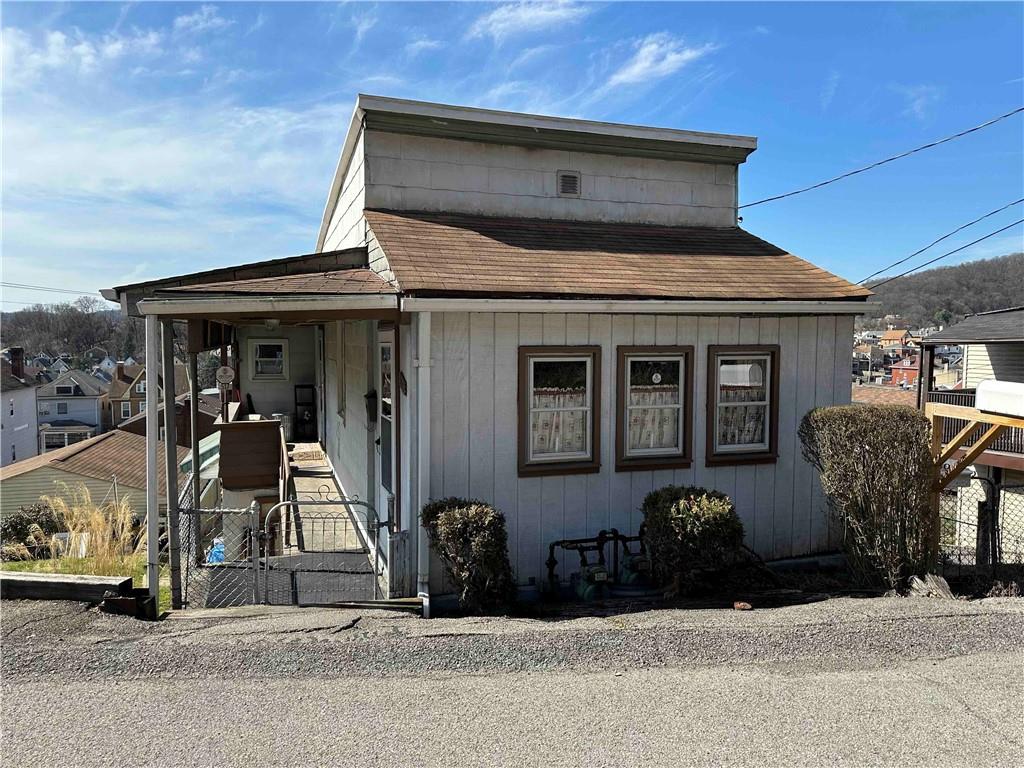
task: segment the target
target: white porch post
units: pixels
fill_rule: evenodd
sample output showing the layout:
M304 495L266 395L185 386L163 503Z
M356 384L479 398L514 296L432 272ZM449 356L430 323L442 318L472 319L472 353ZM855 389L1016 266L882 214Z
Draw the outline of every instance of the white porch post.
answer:
M430 618L429 595L429 543L422 522L422 510L430 495L430 384L431 362L431 316L429 312L420 312L416 314L417 326L417 367L416 382L417 404L417 488L416 499L417 539L417 594L423 602L423 617Z
M158 445L159 431L158 414L159 340L159 321L156 315L145 315L146 422L146 508L147 530L147 577L149 594L154 600L158 600L159 590L159 497L158 478L159 468Z
M173 320L167 319L161 321L162 331L162 385L164 424L164 444L166 507L171 584L172 609L182 608L182 598L180 560L180 541L178 508L176 412L175 407L175 374L173 342L174 338Z

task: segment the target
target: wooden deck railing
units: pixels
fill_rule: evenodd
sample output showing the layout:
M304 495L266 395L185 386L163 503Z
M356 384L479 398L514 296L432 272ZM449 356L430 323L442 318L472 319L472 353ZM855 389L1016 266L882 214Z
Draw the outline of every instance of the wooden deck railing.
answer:
M975 407L976 393L972 388L964 390L930 391L927 394L927 402L941 403L958 406ZM1024 429L1014 428L1008 428L986 449L993 451L1024 454ZM967 424L966 420L945 418L943 428L943 444L948 443ZM979 430L965 443L965 447L972 445L984 430Z

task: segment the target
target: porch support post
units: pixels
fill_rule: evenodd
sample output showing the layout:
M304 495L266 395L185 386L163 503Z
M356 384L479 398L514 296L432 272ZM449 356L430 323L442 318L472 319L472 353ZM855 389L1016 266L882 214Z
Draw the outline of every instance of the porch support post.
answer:
M162 379L164 438L165 481L171 586L172 608L176 610L182 608L181 570L180 565L180 542L177 474L178 474L175 400L174 331L172 319L161 320L162 330Z
M145 320L146 418L146 509L147 531L147 585L150 596L156 601L159 594L159 539L158 438L159 434L158 409L158 391L159 365L158 318L154 315L146 315Z
M429 571L429 544L422 518L422 510L430 496L430 444L430 421L431 327L431 313L419 311L416 315L417 358L416 362L417 426L417 467L416 518L419 522L417 529L417 595L422 601L424 618L430 618Z
M197 353L188 353L188 369L190 388L190 395L189 399L190 407L190 445L192 456L191 494L194 508L198 509L200 505L199 439L198 430L199 406L199 393Z

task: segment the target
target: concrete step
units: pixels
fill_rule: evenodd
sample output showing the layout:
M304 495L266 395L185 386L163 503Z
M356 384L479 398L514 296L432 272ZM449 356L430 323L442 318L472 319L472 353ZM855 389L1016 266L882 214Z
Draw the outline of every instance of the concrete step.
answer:
M106 592L113 592L119 595L131 595L133 579L129 576L119 576L113 577L89 575L24 572L0 570L0 598L11 599L63 600L98 603L102 601Z

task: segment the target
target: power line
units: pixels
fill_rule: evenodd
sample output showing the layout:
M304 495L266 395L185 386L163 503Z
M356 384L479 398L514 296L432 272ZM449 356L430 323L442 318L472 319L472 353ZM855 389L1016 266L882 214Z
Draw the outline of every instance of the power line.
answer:
M987 218L997 214L1013 206L1024 202L1024 198L1021 198L983 215L967 223L962 225L950 232L943 235L917 251L904 258L878 270L860 281L860 283L865 283L872 278L894 267L904 263L934 246L940 242L981 221Z
M822 187L922 151L962 137L985 128L1024 111L1024 105L979 125L949 136L887 158L818 183L806 187L738 206L739 209L746 208L778 200Z
M71 294L82 296L92 296L98 294L85 293L78 291L48 286L43 286L10 282L0 281L0 286L11 288Z
M924 263L905 272L887 279L876 284L867 286L872 290L921 269L947 257L990 238L1024 222L1024 217L1000 229L990 233L980 238L939 256Z

